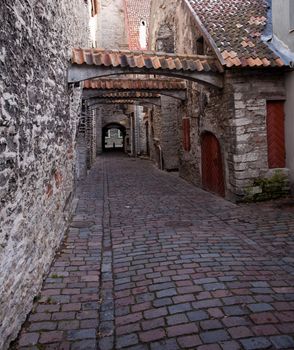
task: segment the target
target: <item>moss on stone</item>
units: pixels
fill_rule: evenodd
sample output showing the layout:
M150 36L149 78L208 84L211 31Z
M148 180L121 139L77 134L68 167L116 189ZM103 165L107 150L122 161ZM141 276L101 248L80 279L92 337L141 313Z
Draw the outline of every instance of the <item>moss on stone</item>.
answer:
M270 177L259 178L255 180L252 185L246 189L244 198L244 202L256 202L269 200L276 199L283 197L289 194L289 188L288 177L280 170L276 170L272 176Z

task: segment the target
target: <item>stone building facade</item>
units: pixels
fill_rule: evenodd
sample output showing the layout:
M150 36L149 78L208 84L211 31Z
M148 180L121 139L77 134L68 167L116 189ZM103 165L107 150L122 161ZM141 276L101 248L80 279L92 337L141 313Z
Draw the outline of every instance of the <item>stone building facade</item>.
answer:
M257 183L277 177L281 184L279 191L283 194L288 191L288 170L283 162L271 166L269 160L271 153L267 120L270 106L276 102L286 100L285 69L281 68L280 55L274 52L251 32L250 23L259 26L259 38L266 24L265 18L260 22L252 15L267 14L262 1L253 1L252 9L244 8L242 14L247 13L249 21L244 23L241 16L237 17L237 9L229 1L221 1L218 6L221 11L229 10L236 16L229 20L236 21L236 31L241 30L247 26L248 38L244 38L244 33L240 33L239 38L243 43L233 42L239 39L223 28L219 29L224 37L222 43L214 41L213 25L204 19L214 18L213 12L206 16L205 9L209 7L209 1L198 1L196 6L193 1L169 1L161 0L152 2L151 19L150 50L161 50L178 54L195 54L216 56L224 67L224 89L219 89L199 83L188 83L187 101L180 106L178 112L174 108L169 115L167 130L176 127L181 132L178 141L178 155L179 170L182 177L197 185L235 201L254 198L258 195L263 196L263 188ZM261 60L256 65L254 59L250 64L243 58L238 56L238 48L257 47L274 62L271 66L265 61L266 68ZM164 144L160 126L157 134L159 146ZM236 47L222 48L216 46L230 41ZM175 155L174 148L171 153L163 151L163 156L170 160L171 154ZM218 155L207 154L210 146L214 148ZM245 59L250 59L250 49ZM220 167L214 166L216 162L220 163ZM153 123L156 130L158 123ZM188 144L183 141L187 138ZM225 61L232 59L237 61Z
M0 33L0 68L1 72L0 89L0 151L0 296L0 349L6 349L10 341L14 339L32 306L33 298L38 292L42 282L42 278L48 269L54 254L66 229L72 208L76 170L76 137L81 105L81 88L67 85L67 71L71 48L77 46L91 46L89 24L91 7L89 2L80 0L48 1L28 2L3 0L0 5L0 13L2 21Z
M273 32L271 37L270 35L270 42L274 50L277 50L283 54L283 58L288 62L290 66L294 67L294 3L290 0L283 1L273 0L273 9L272 13L273 25ZM285 105L285 113L286 121L285 119L286 141L286 154L287 166L290 171L290 177L292 192L294 191L294 141L293 137L294 129L294 101L293 97L294 95L294 72L289 70L286 74L286 87L287 97Z

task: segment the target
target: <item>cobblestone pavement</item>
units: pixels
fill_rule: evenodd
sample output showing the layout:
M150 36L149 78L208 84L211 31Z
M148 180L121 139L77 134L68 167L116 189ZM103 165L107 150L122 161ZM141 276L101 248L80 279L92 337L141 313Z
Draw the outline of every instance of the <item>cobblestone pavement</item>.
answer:
M43 286L40 297L22 330L16 349L101 349L157 350L192 349L204 350L267 349L294 349L294 212L277 208L275 203L238 206L196 188L175 176L156 170L149 161L137 160L116 156L100 157L80 190L80 199L76 214Z

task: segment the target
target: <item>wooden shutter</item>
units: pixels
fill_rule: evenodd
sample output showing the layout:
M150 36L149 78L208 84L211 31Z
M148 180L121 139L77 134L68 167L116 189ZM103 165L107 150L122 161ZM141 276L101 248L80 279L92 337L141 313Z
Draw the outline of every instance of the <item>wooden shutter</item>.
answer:
M223 169L222 160L222 155L220 145L218 140L213 134L209 133L205 133L202 137L201 149L202 157L202 178L203 188L209 191L220 195L224 197L225 195L225 186Z
M190 151L191 147L190 136L190 119L188 118L184 118L182 122L183 134L183 147L185 151Z
M268 162L269 168L284 168L286 155L285 148L285 135L284 118L285 120L284 111L284 101L267 101L267 130L268 152Z

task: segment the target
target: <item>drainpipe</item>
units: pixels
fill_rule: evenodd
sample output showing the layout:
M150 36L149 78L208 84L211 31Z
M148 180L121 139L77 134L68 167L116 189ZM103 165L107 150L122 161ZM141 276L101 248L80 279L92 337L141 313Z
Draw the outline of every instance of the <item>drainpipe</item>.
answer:
M163 154L162 149L160 145L157 145L158 148L160 153L160 170L163 170Z

